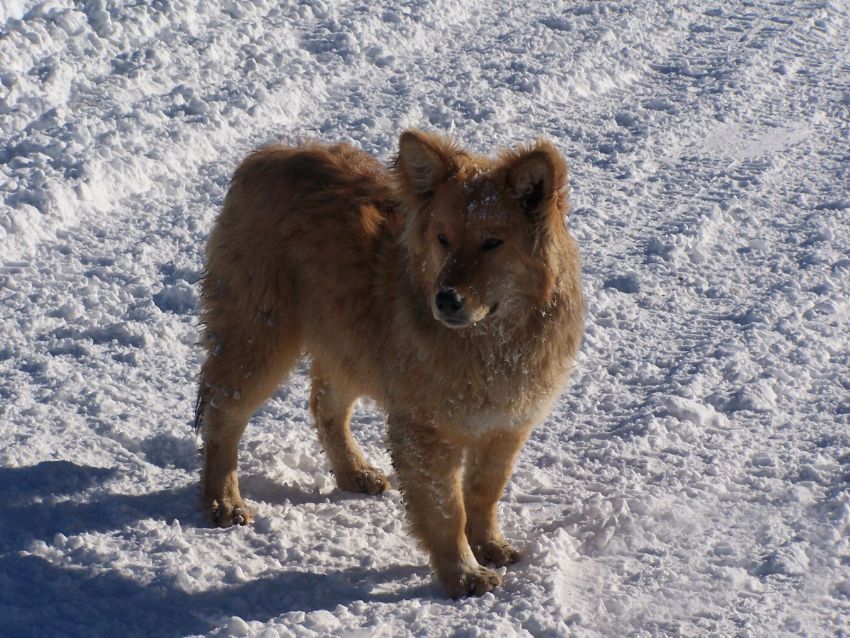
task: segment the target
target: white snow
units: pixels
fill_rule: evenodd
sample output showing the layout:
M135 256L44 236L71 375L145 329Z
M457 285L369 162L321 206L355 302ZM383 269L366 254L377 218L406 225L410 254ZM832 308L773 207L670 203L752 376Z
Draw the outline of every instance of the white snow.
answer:
M0 5L0 427L0 633L9 636L349 635L574 636L849 636L850 628L850 28L848 1L762 3L664 2L335 2L319 0L209 3L47 0ZM507 537L524 551L524 560L507 570L505 587L478 599L446 600L407 532L398 491L366 498L337 491L310 423L303 367L253 419L240 448L244 495L259 509L254 527L223 530L207 527L197 507L197 444L189 424L199 360L196 317L204 241L238 160L260 143L309 137L349 141L389 161L400 129L414 125L448 132L476 151L493 151L541 136L554 140L571 161L571 227L583 252L588 311L586 339L569 387L523 451L500 508ZM364 402L355 415L354 431L373 461L388 470L383 415Z

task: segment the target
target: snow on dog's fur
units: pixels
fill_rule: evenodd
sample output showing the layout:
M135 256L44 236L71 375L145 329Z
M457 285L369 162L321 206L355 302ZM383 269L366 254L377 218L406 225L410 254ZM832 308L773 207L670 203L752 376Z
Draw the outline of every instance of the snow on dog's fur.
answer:
M237 477L237 444L251 415L285 377L299 356L307 352L312 362L311 410L340 489L375 494L390 487L385 473L369 465L350 434L349 423L353 402L365 394L387 409L391 452L413 532L429 553L435 573L451 595L481 594L500 584L501 576L484 566L515 562L518 553L504 538L497 522L497 504L517 455L531 428L544 417L564 382L581 340L583 308L578 251L565 223L567 186L565 161L552 145L543 141L487 159L460 149L445 137L409 130L400 137L398 158L390 171L367 154L346 145L269 146L252 153L237 170L207 246L207 271L202 286L204 342L208 355L201 371L197 419L204 436L203 506L220 526L250 522L253 515L240 496Z

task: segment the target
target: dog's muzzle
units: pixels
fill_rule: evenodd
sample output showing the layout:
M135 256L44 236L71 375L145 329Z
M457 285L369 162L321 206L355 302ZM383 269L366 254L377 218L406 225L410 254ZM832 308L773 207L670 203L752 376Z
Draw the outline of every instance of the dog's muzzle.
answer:
M434 299L434 313L436 318L449 327L463 327L471 322L465 310L465 299L460 294L456 288L446 287L438 290Z

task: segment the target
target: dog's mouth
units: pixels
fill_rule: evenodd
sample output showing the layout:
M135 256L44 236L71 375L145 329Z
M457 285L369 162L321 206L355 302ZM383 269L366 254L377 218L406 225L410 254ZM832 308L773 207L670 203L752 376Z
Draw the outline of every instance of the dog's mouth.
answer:
M454 318L437 317L440 322L447 327L454 329L458 329L466 327L473 324L474 322L468 319Z
M445 326L452 329L460 329L474 325L492 316L499 309L499 303L497 302L490 306L482 316L475 318L465 315L446 315L435 310L433 316Z

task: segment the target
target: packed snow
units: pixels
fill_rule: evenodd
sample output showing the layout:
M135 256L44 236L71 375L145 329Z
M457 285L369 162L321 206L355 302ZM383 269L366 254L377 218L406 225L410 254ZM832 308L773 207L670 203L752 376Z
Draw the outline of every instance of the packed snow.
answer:
M850 636L850 10L847 0L807 2L529 2L241 1L4 2L0 11L0 488L0 633L5 636L367 636ZM197 440L190 426L195 378L201 361L196 318L205 239L239 158L263 142L311 138L348 141L390 162L399 132L410 125L446 132L477 151L491 152L542 136L554 141L571 162L571 227L582 250L588 310L586 337L574 374L551 415L536 429L520 458L500 508L505 532L524 557L507 571L505 586L478 599L445 598L407 530L398 491L371 498L337 491L311 424L303 365L254 418L241 444L242 494L258 508L254 526L221 530L204 523L197 501ZM390 471L381 412L362 401L354 417L354 432L374 463Z

